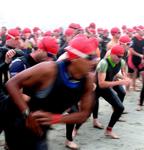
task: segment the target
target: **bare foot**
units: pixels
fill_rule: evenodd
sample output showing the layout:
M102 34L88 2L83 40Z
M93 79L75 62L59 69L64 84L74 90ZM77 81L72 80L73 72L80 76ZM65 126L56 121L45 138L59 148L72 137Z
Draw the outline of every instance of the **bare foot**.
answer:
M112 131L110 131L106 129L105 134L107 136L113 139L119 139L119 136L115 133Z
M96 128L100 129L104 129L104 126L100 123L98 119L93 119L93 127Z
M74 150L78 150L79 148L77 144L72 141L66 140L65 142L65 146L69 148L70 149Z
M117 120L120 122L126 122L126 119L122 116Z
M142 106L139 105L136 110L137 111L141 111L142 110Z

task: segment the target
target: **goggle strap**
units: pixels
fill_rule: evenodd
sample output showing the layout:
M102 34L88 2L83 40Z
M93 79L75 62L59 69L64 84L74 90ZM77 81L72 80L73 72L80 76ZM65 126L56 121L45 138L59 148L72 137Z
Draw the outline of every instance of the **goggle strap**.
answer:
M7 33L8 36L14 40L15 40L15 37L10 34Z
M67 50L78 56L82 58L86 58L88 56L86 54L70 46L69 46L65 48L67 49Z

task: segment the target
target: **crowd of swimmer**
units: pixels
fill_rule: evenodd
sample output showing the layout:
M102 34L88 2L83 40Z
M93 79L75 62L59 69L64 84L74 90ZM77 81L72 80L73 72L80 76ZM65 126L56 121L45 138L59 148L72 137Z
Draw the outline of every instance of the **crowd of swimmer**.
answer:
M19 27L8 29L3 26L0 30L0 81L1 89L3 89L5 84L10 78L14 76L18 73L38 63L45 61L60 61L66 58L66 55L69 43L73 38L86 36L88 38L94 38L97 42L98 46L94 53L93 57L88 59L93 59L94 64L94 68L91 73L96 74L95 70L99 70L104 71L106 68L106 61L110 60L111 51L113 48L113 54L121 54L121 47L125 50L124 55L125 56L117 55L121 60L122 58L121 64L123 69L119 72L119 76L125 76L130 79L130 82L127 81L125 88L118 87L114 89L118 93L119 98L115 96L115 92L111 91L110 87L102 91L98 86L96 80L94 83L94 90L98 93L95 99L97 99L93 111L93 128L103 129L104 127L98 119L99 101L99 97L102 97L111 104L114 112L109 123L108 127L105 132L106 135L110 137L116 139L120 137L112 131L113 127L118 120L123 119L118 117L120 117L122 113L128 113L125 111L123 112L124 108L121 103L117 104L119 99L123 103L124 98L127 91L132 90L141 92L138 98L138 105L136 110L141 112L142 108L144 99L144 33L144 26L141 25L132 27L131 28L124 25L120 28L116 27L112 27L110 30L96 27L96 24L92 22L87 27L83 28L79 24L73 23L69 24L66 29L61 28L61 27L53 30L49 30L45 32L38 27L31 29L27 27L23 29ZM73 140L77 134L78 130L82 124L66 124L66 137L65 146L71 149L78 149L79 147ZM67 113L71 113L79 111L79 104L67 110ZM138 86L136 81L142 82L142 87ZM1 93L0 99L5 99ZM114 71L112 66L110 71ZM115 52L115 49L118 49L118 52ZM46 55L43 51L47 51ZM118 73L116 69L114 73ZM42 51L38 50L42 48ZM119 80L116 77L115 80ZM21 65L19 64L21 61Z

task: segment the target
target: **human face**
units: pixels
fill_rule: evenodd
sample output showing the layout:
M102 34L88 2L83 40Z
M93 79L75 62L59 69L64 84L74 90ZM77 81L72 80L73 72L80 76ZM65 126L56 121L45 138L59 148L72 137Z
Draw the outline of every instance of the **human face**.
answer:
M78 58L73 61L77 62L75 63L75 67L77 70L82 76L87 74L88 72L92 71L93 68L95 63L94 63L93 59L94 61L95 56L91 54L90 55L86 55L88 56L84 58Z
M41 50L37 50L36 53L35 58L37 62L40 62L53 60L53 58L49 56L51 55L46 52L47 51Z
M116 33L115 32L115 36L118 40L121 35L121 32L120 31Z
M30 39L31 33L25 33L24 36L27 40L29 37Z
M130 47L131 43L121 43L120 41L120 45L126 50Z
M94 54L90 54L86 56L85 59L90 60L94 60L96 56Z
M130 46L131 43L120 43L121 45Z
M111 54L112 61L116 64L118 64L123 57L125 55L119 54L120 55Z
M77 56L76 58L71 60L71 61L75 63L75 67L77 71L81 74L85 74L91 70L93 66L94 62L93 64L94 57L95 59L95 54L93 54L93 51L89 54L84 53L76 49L69 46L68 48L67 46L67 50L68 50Z

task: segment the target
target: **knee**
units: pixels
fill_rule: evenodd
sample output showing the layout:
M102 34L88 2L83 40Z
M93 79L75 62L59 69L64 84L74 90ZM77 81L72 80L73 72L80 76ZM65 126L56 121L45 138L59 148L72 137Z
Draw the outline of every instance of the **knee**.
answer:
M122 93L123 97L125 97L126 93L125 89Z
M119 113L122 113L124 111L124 107L121 103L121 105L117 106L114 110Z
M126 90L122 89L124 90L120 90L122 91L118 94L122 97L125 97L126 93Z

